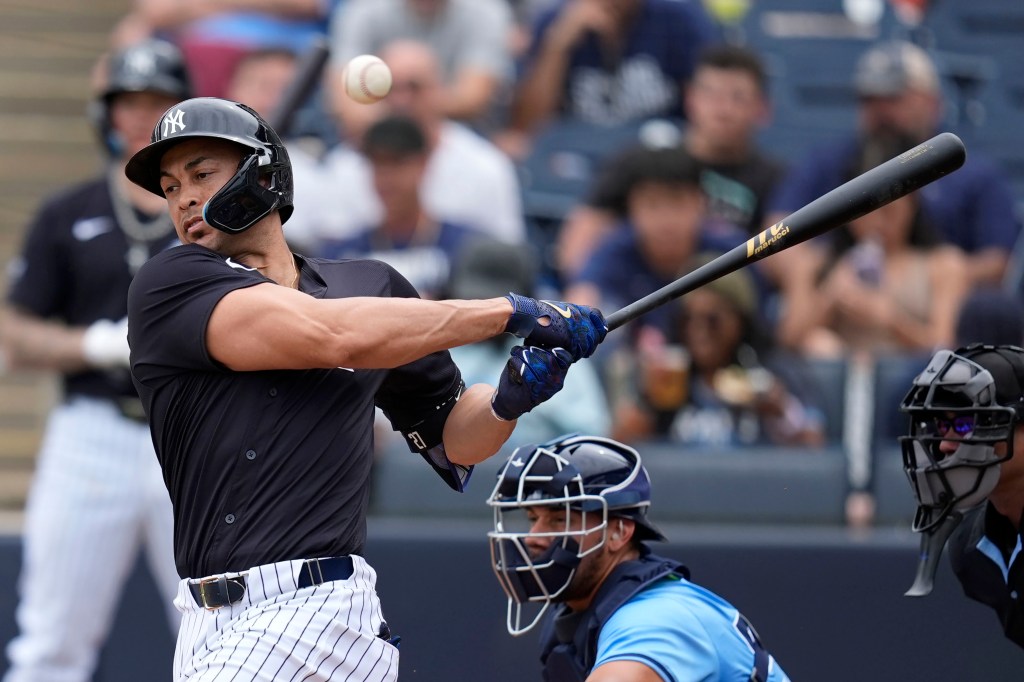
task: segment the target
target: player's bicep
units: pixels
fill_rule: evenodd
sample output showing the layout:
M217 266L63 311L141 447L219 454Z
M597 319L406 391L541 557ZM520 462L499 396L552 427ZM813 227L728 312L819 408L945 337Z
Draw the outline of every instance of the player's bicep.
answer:
M664 682L663 678L650 667L640 662L627 660L619 660L606 663L599 666L586 678L587 682Z
M205 334L205 341L210 357L230 369L237 371L250 371L280 369L304 369L333 366L328 357L330 353L323 341L330 336L316 318L314 308L316 299L292 289L269 283L263 283L248 287L236 289L224 295L212 310Z

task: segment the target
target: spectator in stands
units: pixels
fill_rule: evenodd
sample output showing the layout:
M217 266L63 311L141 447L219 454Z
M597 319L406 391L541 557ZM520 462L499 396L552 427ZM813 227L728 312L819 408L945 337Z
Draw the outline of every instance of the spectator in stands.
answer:
M386 262L397 270L411 282L423 298L437 298L448 281L452 262L466 242L481 234L477 231L426 212L420 199L420 190L429 160L426 140L423 132L415 122L407 117L395 116L379 120L363 135L361 151L372 168L373 186L384 210L380 223L366 226L354 235L343 239L325 241L318 255L329 258L350 258L367 257Z
M403 114L416 121L426 136L429 158L422 188L423 205L426 212L477 229L486 235L512 243L522 242L526 237L518 179L511 160L484 138L445 116L439 64L431 48L423 43L402 40L385 46L379 55L390 67L393 77L392 91L383 101L370 105L361 105L365 118L359 129L360 133L327 153L321 166L313 170L296 167L296 206L306 204L310 210L302 214L296 212L289 221L286 234L290 242L311 252L318 251L321 240L345 238L363 227L381 222L383 209L372 187L372 174L368 163L357 151L363 132L372 122L390 114ZM346 96L340 84L340 72L333 72L329 85L335 112L341 112Z
M859 97L859 130L849 138L813 151L804 162L793 168L772 201L769 221L778 220L836 187L845 179L844 173L856 156L864 138L906 136L914 145L938 133L942 120L942 96L936 67L924 49L910 43L897 41L878 44L863 55L853 76ZM978 149L972 149L963 168L920 189L920 203L924 214L942 237L966 252L968 277L971 286L1001 283L1020 227L1015 218L1009 185L999 170Z
M702 53L691 81L685 89L686 123L682 146L701 166L701 183L708 198L708 213L711 217L732 222L753 235L765 227L764 205L785 170L783 164L758 148L756 138L759 128L767 124L770 114L765 71L758 54L745 48L714 44ZM607 161L587 200L571 212L559 235L558 262L561 273L569 278L576 273L599 238L607 233L626 213L626 198L631 184L646 156L642 143Z
M728 251L746 238L746 234L730 223L708 221L707 200L700 181L701 166L679 147L644 150L636 165L636 173L628 191L626 219L600 242L566 291L582 301L608 311L613 311L652 292L676 279L684 266L700 251ZM661 306L639 318L664 329L668 307Z
M173 555L173 514L141 403L130 376L127 334L127 294L134 275L149 257L179 243L164 201L129 182L123 173L126 159L148 144L153 129L167 109L190 95L189 76L180 50L165 41L147 40L114 52L96 72L99 86L90 110L106 154L104 171L97 177L65 189L46 200L29 226L22 254L13 262L0 339L10 368L45 370L61 375L62 398L49 415L27 501L17 620L19 634L9 642L6 682L91 679L128 576L143 545L172 630L177 630L179 615L172 605L179 581Z
M267 48L252 51L242 56L238 62L228 82L225 98L246 104L258 112L265 118L274 113L283 95L294 78L297 66L297 56L289 50L280 48Z
M330 28L333 68L340 71L352 57L362 54L379 54L383 47L398 40L416 40L428 44L435 54L441 71L440 102L446 117L487 128L489 115L493 114L501 92L512 82L513 68L510 47L513 26L511 9L506 0L350 0L333 17ZM352 102L352 108L361 106Z
M613 438L630 442L655 438L696 446L762 445L819 446L824 443L824 415L810 407L806 397L813 397L807 374L799 372L799 359L790 357L781 363L759 323L757 288L751 273L743 268L682 297L679 303L671 307L673 324L667 336L650 327L643 329L634 347L619 350L620 357L612 364L617 370L611 394L615 413ZM688 265L687 272L711 260L715 254L704 254ZM797 396L801 389L806 399Z
M717 28L699 0L565 0L539 17L514 98L511 127L528 135L551 118L560 116L603 125L614 125L655 117L682 117L682 88L690 78L702 47L719 39Z
M611 420L604 389L593 363L577 363L566 377L563 387L552 399L520 417L516 427L516 436L522 442L542 442L563 433L577 432L607 435ZM468 299L483 299L506 295L510 291L536 292L538 283L537 259L528 245L516 246L492 240L476 240L466 245L454 262L446 296ZM450 353L462 372L463 380L469 385L481 382L499 372L507 361L514 340L505 335L484 342L453 348Z
M923 209L919 191L892 202L838 229L828 251L808 250L807 257L818 259L817 270L820 284L815 289L801 349L811 355L833 357L859 352L874 354L924 353L953 343L957 311L968 289L965 257L958 247L944 242L931 228ZM869 144L863 147L860 164L852 169L849 178L865 172L882 160L897 155L904 144L896 139L883 141L880 147Z
M341 0L134 0L132 10L119 24L114 33L114 42L131 41L150 35L162 35L180 46L194 75L196 96L224 97L238 62L250 52L257 49L280 48L300 55L307 51L315 38L326 35L328 17Z

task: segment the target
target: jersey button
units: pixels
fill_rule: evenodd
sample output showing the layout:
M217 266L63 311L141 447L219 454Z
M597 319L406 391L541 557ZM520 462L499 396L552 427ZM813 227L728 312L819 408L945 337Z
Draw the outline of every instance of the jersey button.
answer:
M276 397L278 392L279 391L275 388L271 388L270 390L269 388L269 395L272 397Z
M1013 600L1017 600L1018 598L1018 593L1016 590L1012 590L1014 591L1011 591L1010 595Z
M234 523L235 519L235 515L233 514L227 514L224 520L227 524L231 524Z
M250 449L246 451L245 455L248 460L253 460L256 458L257 454L255 450Z

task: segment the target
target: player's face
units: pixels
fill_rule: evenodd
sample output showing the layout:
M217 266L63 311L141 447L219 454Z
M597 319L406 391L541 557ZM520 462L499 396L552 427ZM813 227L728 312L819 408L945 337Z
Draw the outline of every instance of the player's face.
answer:
M178 100L167 95L153 92L126 92L114 96L110 105L110 122L120 140L125 158L128 158L149 144L153 129L167 109L174 105Z
M553 541L560 540L565 533L579 533L585 529L587 533L573 536L580 546L580 553L585 552L602 542L604 537L600 514L583 514L573 511L567 512L563 505L549 507L545 506L528 506L525 511L527 520L530 525L530 535L523 542L534 558L543 553Z
M169 213L179 238L183 244L198 243L217 252L229 236L203 222L203 210L208 200L233 177L238 168L243 152L237 145L228 141L204 138L187 140L173 147L164 154L160 164L161 188L168 202Z

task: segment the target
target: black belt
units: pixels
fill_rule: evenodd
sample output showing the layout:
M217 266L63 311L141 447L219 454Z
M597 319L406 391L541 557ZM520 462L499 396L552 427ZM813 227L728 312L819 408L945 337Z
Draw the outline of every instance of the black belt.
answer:
M225 577L207 578L189 584L189 589L197 605L209 610L217 609L240 601L244 596L246 588L246 576L241 575L229 578ZM297 585L298 590L332 581L349 579L354 572L353 561L349 555L329 558L305 560L300 570Z

